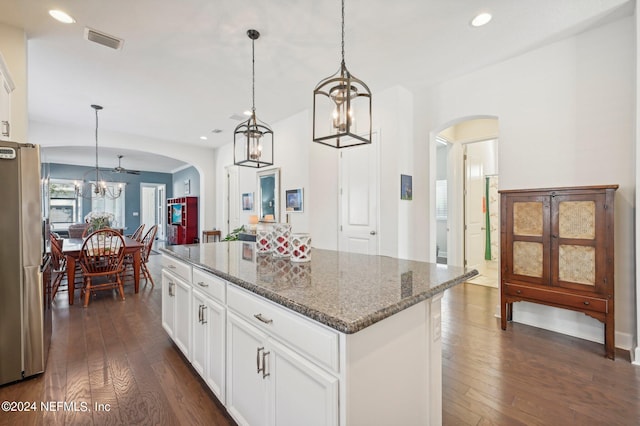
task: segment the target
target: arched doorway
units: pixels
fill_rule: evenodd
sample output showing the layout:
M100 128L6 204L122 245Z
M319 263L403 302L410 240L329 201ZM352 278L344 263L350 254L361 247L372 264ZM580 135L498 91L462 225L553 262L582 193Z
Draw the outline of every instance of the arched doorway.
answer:
M498 287L499 271L498 265L499 253L499 213L497 192L498 184L498 118L491 116L477 116L458 119L443 126L432 134L431 142L432 166L435 172L431 174L433 191L431 215L432 219L432 259L439 263L475 268L481 273L475 283Z

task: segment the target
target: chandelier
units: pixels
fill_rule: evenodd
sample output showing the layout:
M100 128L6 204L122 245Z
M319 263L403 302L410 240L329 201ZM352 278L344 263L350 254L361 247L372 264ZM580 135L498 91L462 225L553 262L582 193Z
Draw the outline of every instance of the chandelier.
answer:
M341 53L342 59L339 71L335 74L319 82L314 91L313 116L313 141L337 148L342 148L371 143L371 118L372 114L371 93L367 85L349 72L345 64L344 33L344 0L342 0L342 33ZM358 125L363 133L358 135Z
M95 170L90 170L85 173L81 182L75 182L75 190L76 196L82 197L88 199L104 198L115 199L119 198L122 194L123 184L119 182L116 187L114 183L108 184L99 168L98 153L98 112L104 108L99 105L90 105L95 111ZM93 181L89 180L95 177Z
M252 41L252 106L250 118L237 126L234 132L234 165L257 168L273 165L273 131L267 124L257 120L255 109L255 50L254 48L255 40L259 38L260 34L257 30L251 29L246 32L248 36Z

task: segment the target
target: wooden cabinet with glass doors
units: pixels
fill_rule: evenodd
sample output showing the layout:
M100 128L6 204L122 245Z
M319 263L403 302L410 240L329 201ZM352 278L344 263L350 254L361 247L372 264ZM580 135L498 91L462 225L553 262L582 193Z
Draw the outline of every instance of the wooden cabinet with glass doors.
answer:
M552 306L581 312L604 323L604 337L606 357L613 359L615 355L614 302L614 196L617 185L514 190L500 191L501 201L501 326L503 331L512 318L513 302L524 301Z

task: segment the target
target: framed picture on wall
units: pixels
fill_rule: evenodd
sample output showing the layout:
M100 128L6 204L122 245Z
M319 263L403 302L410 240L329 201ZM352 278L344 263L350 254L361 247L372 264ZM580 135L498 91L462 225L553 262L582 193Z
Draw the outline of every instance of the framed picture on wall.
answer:
M303 212L304 203L303 194L303 188L288 190L285 191L286 205L286 213L295 212Z
M401 173L401 200L412 200L412 176L408 175L402 175Z
M254 207L254 193L252 192L250 193L243 193L241 198L242 204L242 210L245 211L253 211Z
M189 195L191 192L191 184L190 179L188 179L184 181L184 193L185 195Z

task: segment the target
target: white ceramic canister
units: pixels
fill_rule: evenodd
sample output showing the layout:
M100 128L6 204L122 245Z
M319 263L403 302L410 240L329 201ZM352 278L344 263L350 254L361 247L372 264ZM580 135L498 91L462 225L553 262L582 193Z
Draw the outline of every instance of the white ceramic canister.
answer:
M306 233L295 233L290 236L291 256L291 262L307 262L311 260L311 235Z

